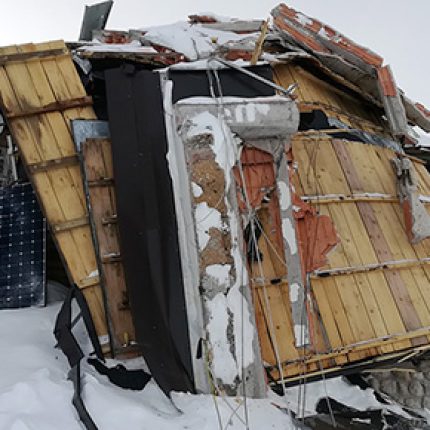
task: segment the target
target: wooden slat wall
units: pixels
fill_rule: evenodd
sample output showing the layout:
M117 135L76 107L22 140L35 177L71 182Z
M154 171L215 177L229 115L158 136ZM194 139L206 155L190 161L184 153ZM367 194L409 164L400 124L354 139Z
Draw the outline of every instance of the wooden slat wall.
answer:
M83 167L91 208L91 217L101 269L101 276L106 294L108 314L111 326L112 340L115 355L124 354L129 350L129 346L135 341L135 332L128 300L123 264L121 258L120 252L119 231L117 223L116 198L115 194L113 173L113 164L110 139L88 139L82 144Z
M270 300L270 308L278 339L283 339L279 348L281 362L285 363L285 377L291 377L301 372L315 370L316 360L319 367L328 367L400 351L430 342L430 264L423 264L376 271L365 271L321 278L312 277L311 287L321 318L321 329L317 336L327 335L329 343L325 350L321 349L325 339L314 339L318 344L318 348L305 351L295 349L291 340L293 332L289 307L282 304L282 299L276 291L287 291L287 285L272 285L267 288ZM393 151L366 144L334 140L330 138L307 139L298 136L293 143L293 155L298 164L297 176L294 180L296 192L302 196L313 195L371 193L395 195L396 179L390 161L395 155ZM368 202L358 201L331 202L322 204L312 202L320 213L331 216L341 241L329 254L327 265L320 270L362 266L396 260L418 260L430 256L430 238L416 245L410 244L406 234L400 202L372 200ZM426 195L430 195L430 176L419 162L414 164L419 181L419 190ZM267 328L259 321L260 333L266 340L262 343L264 359L274 367L276 362L273 352L264 353L265 345L269 344ZM264 303L260 292L257 301L257 315L262 313ZM272 376L279 377L277 370L273 369Z
M311 288L315 312L313 324L313 345L306 350L294 348L291 314L288 304L288 286L285 282L267 287L269 306L278 339L283 339L278 347L285 377L292 380L304 373L318 372L323 368L333 370L349 363L381 356L390 357L394 354L430 343L430 264L406 264L400 267L370 271L357 270L353 273L323 277L311 276ZM333 199L320 203L316 200L311 202L320 214L329 216L334 223L340 240L339 244L328 254L327 265L319 270L359 267L391 261L416 260L430 257L430 238L412 246L407 237L402 209L397 197L396 178L390 160L397 155L391 150L362 143L337 140L323 134L308 135L300 134L293 139L293 158L299 167L291 179L296 193L301 196L382 194L395 197L388 199L370 199L337 201ZM389 135L385 125L379 118L377 109L370 109L359 99L343 93L296 65L275 66L275 75L279 83L285 87L294 82L299 82L298 100L301 111L309 111L307 104L315 109L322 108L329 116L335 116L350 126L382 135ZM270 338L268 309L260 288L255 295L257 317L264 361L270 364L272 377L279 378L273 343ZM413 160L418 182L418 193L430 196L430 176L421 162ZM270 261L263 263L270 274ZM264 240L260 239L261 250L265 247Z
M53 235L72 281L82 288L90 306L98 334L103 337L107 332L102 293L96 273L97 267L89 224L82 225L87 213L80 169L78 161L73 162L73 158L76 154L71 132L70 120L78 118L85 119L94 119L95 115L92 108L87 105L81 107L77 106L59 111L52 111L53 104L59 102L65 106L71 101L84 98L86 94L63 41L33 44L0 48L0 58L6 59L0 67L0 95L2 107L14 138L19 147L21 154L45 215L51 227ZM57 163L56 167L48 163L46 168L32 169L28 166L51 160L58 160L71 156L67 164ZM80 227L55 229L54 225L63 226L80 220ZM56 55L49 55L49 50L56 50Z
M330 116L338 119L351 127L385 135L389 133L389 128L388 124L382 121L382 113L377 109L355 95L347 94L334 86L315 76L297 64L289 64L287 65L279 65L274 67L274 77L276 82L286 88L293 83L297 83L298 87L295 93L298 98L299 107L301 111L309 111L313 109L320 109Z

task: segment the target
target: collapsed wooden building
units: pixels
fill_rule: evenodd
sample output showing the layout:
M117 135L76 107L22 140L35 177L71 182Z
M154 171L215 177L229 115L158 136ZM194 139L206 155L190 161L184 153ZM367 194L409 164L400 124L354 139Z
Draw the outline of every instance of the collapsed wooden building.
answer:
M172 390L205 392L218 391L264 397L268 384L282 387L325 375L333 375L403 360L426 352L430 347L430 177L426 167L426 148L421 148L413 126L430 133L430 112L401 92L383 58L316 20L281 4L272 11L272 22L223 20L215 16L192 15L188 23L124 32L104 30L94 32L93 42L32 44L0 48L0 94L2 110L70 280L84 293L104 354L120 357L142 353L155 380L167 394Z

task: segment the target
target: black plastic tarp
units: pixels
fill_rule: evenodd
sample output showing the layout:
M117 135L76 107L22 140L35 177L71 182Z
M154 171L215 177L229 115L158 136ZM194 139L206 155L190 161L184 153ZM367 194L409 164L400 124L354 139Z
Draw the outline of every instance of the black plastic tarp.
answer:
M138 343L154 378L167 395L171 391L193 391L194 387L185 303L172 186L166 159L167 145L159 74L150 71L134 69L132 65L106 71L106 86L114 165L114 172L122 257Z
M217 96L241 97L246 98L268 96L274 96L274 89L270 87L258 80L254 79L249 76L232 69L225 68L216 71L217 77L213 71L199 70L169 70L169 77L173 82L173 91L172 98L174 103L182 99L195 96L204 97L211 97L212 91ZM273 71L271 67L267 65L248 67L247 70L270 81L273 81Z

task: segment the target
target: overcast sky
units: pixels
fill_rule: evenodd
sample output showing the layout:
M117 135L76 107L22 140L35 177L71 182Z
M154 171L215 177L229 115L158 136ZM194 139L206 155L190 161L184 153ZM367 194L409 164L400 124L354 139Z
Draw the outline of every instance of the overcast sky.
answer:
M385 58L386 62L392 65L398 84L412 99L420 101L430 107L430 86L429 79L430 63L429 34L430 0L286 0L287 4L309 15L320 19L361 44L369 47ZM99 2L90 0L0 0L0 15L2 19L0 34L0 45L57 39L76 40L79 33L85 3L92 4ZM267 18L272 7L277 4L277 0L116 0L107 27L113 29L127 29L167 23L185 19L189 13L209 11L222 15L244 18Z

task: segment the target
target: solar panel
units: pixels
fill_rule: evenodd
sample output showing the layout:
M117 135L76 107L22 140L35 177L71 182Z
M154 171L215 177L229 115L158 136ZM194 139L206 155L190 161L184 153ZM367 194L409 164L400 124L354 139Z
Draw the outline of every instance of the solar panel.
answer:
M45 305L46 265L46 224L33 191L31 184L27 183L0 188L0 308L16 308Z

